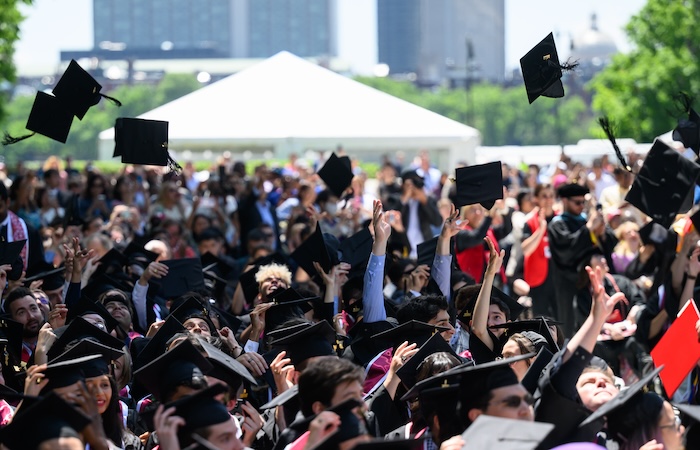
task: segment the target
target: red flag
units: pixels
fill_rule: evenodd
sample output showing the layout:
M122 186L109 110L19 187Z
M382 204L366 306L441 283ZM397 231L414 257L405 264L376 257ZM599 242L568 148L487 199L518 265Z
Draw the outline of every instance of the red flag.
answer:
M691 371L700 358L700 344L695 326L700 317L695 301L690 299L680 312L677 318L651 352L651 355L656 367L665 366L659 375L669 398L673 395L684 379Z

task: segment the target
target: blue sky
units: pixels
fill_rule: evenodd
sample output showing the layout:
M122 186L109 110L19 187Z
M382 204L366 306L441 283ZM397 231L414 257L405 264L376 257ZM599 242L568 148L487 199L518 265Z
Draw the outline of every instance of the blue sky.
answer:
M586 28L590 22L591 13L595 12L598 17L599 28L611 35L622 51L628 51L629 45L622 29L632 15L639 11L646 2L641 0L506 0L506 69L518 68L519 58L551 31L555 32L560 53L565 58L570 36ZM21 38L16 48L15 61L20 68L51 67L58 64L59 51L63 49L79 50L92 48L92 0L34 0L33 6L22 6L22 10L27 18L21 28ZM376 41L376 0L337 0L339 22L339 56L350 62L354 70L361 73L369 73L377 62Z

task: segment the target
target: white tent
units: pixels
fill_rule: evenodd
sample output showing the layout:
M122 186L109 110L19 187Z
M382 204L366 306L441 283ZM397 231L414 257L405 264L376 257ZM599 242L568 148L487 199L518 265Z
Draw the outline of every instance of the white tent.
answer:
M285 157L294 152L301 154L308 150L334 150L338 145L363 160L378 160L381 154L405 151L408 156L421 149L430 150L436 163L443 169L452 168L457 160L475 161L474 150L480 143L480 133L475 129L379 91L286 52L282 52L256 65L139 116L139 118L169 121L169 147L180 156L184 150L196 153L208 150L215 152L227 150L236 153L247 151L260 154L271 150L275 157ZM114 128L100 132L100 159L110 159L113 150Z

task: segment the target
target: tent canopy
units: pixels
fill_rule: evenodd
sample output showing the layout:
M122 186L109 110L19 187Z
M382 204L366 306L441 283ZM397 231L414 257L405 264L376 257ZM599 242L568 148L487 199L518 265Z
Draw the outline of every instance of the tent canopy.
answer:
M302 59L287 52L282 52L256 65L143 114L140 118L169 121L169 146L174 151L211 149L234 150L249 147L266 147L274 150L277 156L285 156L290 152L311 149L332 149L341 144L347 150L371 151L376 155L387 150L449 150L449 157L440 154L441 166L452 164L458 159L474 160L473 151L480 142L480 135L477 130L367 86ZM100 133L100 156L110 158L115 132L112 128Z

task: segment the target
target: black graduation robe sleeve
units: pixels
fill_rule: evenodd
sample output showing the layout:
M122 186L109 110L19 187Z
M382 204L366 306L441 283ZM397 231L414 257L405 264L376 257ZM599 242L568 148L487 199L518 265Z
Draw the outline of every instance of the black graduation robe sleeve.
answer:
M492 223L492 217L488 216L483 219L481 224L478 228L471 230L463 230L458 233L455 238L456 248L457 252L460 252L480 244L483 244L483 240L486 235L488 230Z
M570 231L564 220L552 220L548 226L548 232L549 246L555 263L559 266L568 269L573 272L577 271L578 265L583 257L594 247L589 230L584 226L573 232Z

